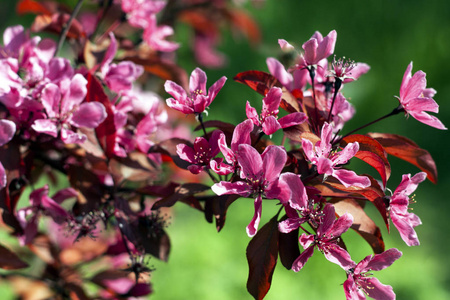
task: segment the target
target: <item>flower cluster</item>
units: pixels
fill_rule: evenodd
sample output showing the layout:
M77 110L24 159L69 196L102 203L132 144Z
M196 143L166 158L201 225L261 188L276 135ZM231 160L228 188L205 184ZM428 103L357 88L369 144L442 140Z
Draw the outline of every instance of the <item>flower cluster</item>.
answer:
M189 76L177 63L174 53L181 45L172 38L178 22L192 27L194 58L203 66L218 67L225 63L225 57L214 49L220 40L220 24L226 24L246 35L251 42L258 43L260 34L256 25L235 1L208 1L121 0L117 1L97 1L99 13L79 12L81 0L69 15L66 8L51 2L19 1L20 10L37 14L32 30L57 33L59 39L41 38L19 25L6 28L0 48L0 203L3 224L19 243L42 260L40 268L33 268L33 274L1 274L5 280L20 275L43 289L46 298L109 299L133 299L153 293L149 274L155 270L147 264L149 256L167 262L172 244L165 230L174 204L182 202L199 211L220 231L225 224L228 208L236 201L250 198L254 205L246 231L251 240L247 249L249 267L248 292L260 300L268 291L278 256L286 269L300 272L312 255L322 253L326 259L342 268L344 293L347 299L395 299L393 288L382 284L371 273L388 267L403 254L395 248L386 250L379 228L364 211L365 205L375 205L389 231L391 221L408 247L420 244L414 228L422 223L420 218L409 210L412 194L426 178L436 183L437 172L433 159L419 160L417 153L428 153L407 139L391 133L355 133L370 125L401 112L437 129L447 129L440 120L426 112L438 113L434 89L426 87L425 73L419 70L412 76L412 62L407 68L400 86L399 106L386 115L356 129L347 129L347 123L357 111L344 95L344 87L370 70L367 64L336 57L329 61L336 45L337 34L334 29L325 36L316 31L303 45L292 66L284 66L277 58L267 57L268 72L248 71L237 74L234 80L247 85L260 94L261 102L242 101L240 105L245 118L237 125L217 120L206 120L207 110L229 85L224 75L208 87L206 72L197 66ZM387 154L398 156L421 169L416 175L405 174L393 193L387 188L391 170ZM342 238L349 229L356 230L370 245L374 253L355 263ZM0 261L0 269L25 269L29 264L0 244L0 254L11 259ZM173 110L195 116L200 134L194 138L185 119L173 114ZM350 162L357 158L374 168L376 176L355 172ZM69 39L73 55L60 56L65 39ZM297 51L288 41L278 40L282 51ZM272 214L265 209L268 201L278 204L278 211ZM264 225L260 224L263 211L274 216ZM87 277L84 265L94 266ZM157 94L165 89L165 99ZM91 283L99 287L91 292Z

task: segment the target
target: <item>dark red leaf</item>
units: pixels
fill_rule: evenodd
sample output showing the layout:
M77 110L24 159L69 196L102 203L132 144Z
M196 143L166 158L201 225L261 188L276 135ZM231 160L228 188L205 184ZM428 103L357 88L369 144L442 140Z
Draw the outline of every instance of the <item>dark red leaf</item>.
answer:
M114 114L111 103L102 86L98 79L90 73L88 73L87 78L87 89L86 102L98 102L104 105L107 113L107 117L95 130L97 138L107 157L110 158L115 156L114 151L115 144L116 140L116 129L114 119Z
M249 275L247 283L247 289L254 298L258 300L263 299L269 290L270 288L272 277L277 262L278 252L278 245L279 235L277 217L275 216L257 232L248 245L246 253L249 266Z
M219 233L225 224L227 210L230 205L241 196L237 195L225 195L219 196L213 195L215 196L208 196L200 198L205 202L205 208L204 208L206 220L210 223L212 223L214 217L216 221L216 228Z
M279 235L279 252L280 260L283 265L286 269L291 270L293 262L300 256L299 241L298 242L299 234L299 228L298 228L288 233L284 233L280 232ZM281 221L287 219L287 216L284 216Z
M350 213L353 217L354 221L351 227L367 241L373 250L377 254L383 252L385 248L384 242L382 238L381 232L379 228L370 217L369 218L363 209L356 200L352 199L345 199L334 203L335 210L338 215L341 216L346 213Z
M282 84L272 75L268 73L260 71L252 70L254 71L247 71L237 74L234 78L235 81L242 83L248 86L262 95L265 96L269 90L271 88L275 86L281 88Z
M68 22L70 18L70 13L55 13L51 15L37 15L30 29L34 32L38 32L45 31L57 34L61 33L64 27ZM69 30L66 36L70 39L79 39L85 37L85 32L80 22L73 18Z
M210 189L210 187L206 185L198 183L186 183L174 188L173 193L163 198L155 203L152 208L153 210L163 207L170 207L174 205L177 201L181 201L185 198L187 198L198 193L200 193Z
M8 249L1 245L0 246L0 268L4 269L9 270L19 269L28 267L28 264L24 262L14 253Z
M161 228L155 227L152 223L148 221L149 219L145 217L140 217L138 220L137 230L140 243L144 248L145 252L163 261L168 261L171 245L169 237L165 231Z
M373 138L377 140L384 148L388 154L395 156L412 164L416 166L426 173L429 180L434 183L437 183L437 172L436 165L434 161L429 152L421 148L411 140L405 137L399 135L383 133L369 133L368 135Z
M252 43L256 44L260 42L261 38L261 34L257 24L245 11L237 9L228 9L227 12L229 18L231 22L239 31L243 32Z
M340 143L340 147L345 147L349 143L359 142L359 150L355 156L375 168L380 175L384 186L386 186L386 183L389 178L391 173L391 169L390 165L388 161L386 152L383 147L379 142L372 138L364 135L358 134L354 134L344 138Z

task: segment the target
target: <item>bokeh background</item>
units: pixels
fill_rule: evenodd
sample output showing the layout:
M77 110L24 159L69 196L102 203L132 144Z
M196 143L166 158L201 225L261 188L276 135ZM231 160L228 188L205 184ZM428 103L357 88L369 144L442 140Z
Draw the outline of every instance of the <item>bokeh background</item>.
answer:
M225 32L219 49L229 57L227 66L218 70L206 70L210 85L222 75L228 76L228 81L211 106L208 119L218 119L233 123L241 122L245 117L245 101L249 100L259 104L261 97L247 87L231 80L237 73L248 70L267 71L266 58L280 55L277 39L284 38L299 48L318 29L324 36L332 29L337 30L338 36L335 52L338 57L344 56L371 65L371 70L357 81L345 87L344 92L357 109L357 113L344 129L348 131L389 112L399 104L393 95L398 95L403 74L410 61L414 62L413 71L422 70L427 73L428 87L434 87L438 92L434 98L440 106L439 118L450 127L450 52L450 2L439 0L374 0L312 1L290 0L267 0L257 7L245 4L259 25L263 36L261 44L253 45L229 32ZM189 209L183 204L176 204L168 231L172 241L172 250L168 264L151 259L150 264L157 268L152 277L154 292L151 299L252 299L246 290L248 269L245 252L249 239L244 230L253 215L253 200L241 199L230 207L224 229L218 234L213 224L206 223L200 212ZM369 206L368 213L381 227L387 248L397 247L404 255L389 268L375 274L383 284L392 285L399 299L450 299L450 265L448 255L450 251L450 203L449 194L450 184L449 133L429 127L411 118L406 120L403 115L397 115L362 132L388 132L406 136L430 152L437 164L439 177L437 186L428 181L421 184L415 194L414 212L421 217L423 224L416 229L422 245L415 247L406 247L395 229L388 235L377 212ZM288 271L278 264L274 274L272 285L266 299L344 299L342 284L347 278L342 270L316 253L300 273ZM188 45L190 33L188 28L181 26L176 29L176 40L182 43L178 56L180 64L190 73L196 66ZM357 261L372 253L369 246L355 233L349 232L344 237L353 259ZM0 28L19 23L28 25L31 18L14 16L14 1L1 1ZM393 172L387 186L394 190L405 173L417 174L417 168L392 157L390 160ZM264 203L262 225L276 212L276 206ZM360 172L366 171L365 166L355 163Z

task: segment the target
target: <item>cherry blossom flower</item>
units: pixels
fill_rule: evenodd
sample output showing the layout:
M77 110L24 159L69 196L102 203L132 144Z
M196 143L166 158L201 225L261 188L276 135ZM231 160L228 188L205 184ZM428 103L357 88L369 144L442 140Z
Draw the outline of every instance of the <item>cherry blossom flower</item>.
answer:
M251 237L256 234L260 222L262 207L262 198L263 196L269 199L278 199L285 202L289 197L289 190L279 179L280 174L286 162L287 158L286 152L283 147L270 145L260 154L252 146L245 144L240 144L237 156L238 162L241 168L240 177L246 181L228 182L222 181L213 185L211 188L217 195L232 194L237 194L244 197L255 197L254 205L255 211L254 215L250 223L247 227L247 234Z
M354 263L350 268L346 269L348 276L347 280L343 284L346 297L347 300L361 300L366 299L366 295L377 300L392 300L396 297L391 286L383 285L376 277L368 277L372 275L371 271L379 271L388 267L396 260L402 256L402 252L394 248L392 248L379 254L367 256L357 264Z
M317 31L314 34L311 39L304 43L302 46L304 53L303 52L304 63L306 67L313 66L317 65L321 60L326 58L330 56L334 51L337 35L336 31L332 29L326 37L323 37L321 33Z
M355 172L337 167L338 166L346 163L358 152L359 148L358 142L347 144L345 148L340 152L332 151L332 146L331 141L333 128L332 130L332 124L324 123L321 135L321 140L317 142L315 147L312 142L307 139L302 138L302 146L308 160L313 164L317 166L317 172L326 176L332 176L339 180L345 187L355 186L361 188L365 188L371 185L369 178L365 176L358 176Z
M309 77L308 71L305 69L293 69L292 74L287 71L281 63L276 59L271 57L266 59L266 63L268 67L270 73L280 81L280 83L290 91L298 90L302 91L305 88L307 80Z
M121 0L121 6L122 10L127 14L128 21L132 26L140 28L146 28L150 26L149 22L149 18L154 15L160 12L166 5L166 1L156 0Z
M291 113L279 119L278 120L279 106L281 101L282 95L282 90L277 87L271 88L263 99L263 105L261 115L258 115L255 108L251 107L249 101L247 101L246 109L246 113L247 117L253 121L254 125L262 127L262 131L267 135L271 135L278 130L282 128L286 128L300 124L307 120L306 114L299 112Z
M353 222L353 218L351 214L347 213L341 216L336 221L334 205L328 203L323 210L324 213L322 222L318 226L316 234L308 234L303 233L298 240L305 250L300 255L294 262L291 269L296 272L300 271L308 260L313 254L315 246L323 253L328 260L339 265L344 269L348 268L354 263L351 258L348 252L339 246L337 244L339 237L350 228Z
M399 232L402 239L409 246L416 246L420 244L414 228L422 223L419 217L413 213L408 212L408 206L410 202L409 196L415 191L419 184L425 180L427 176L425 172L420 172L411 177L411 174L406 174L402 176L402 180L401 182L394 192L392 196L388 197L389 201L388 209L391 220Z
M47 119L38 119L34 121L32 127L35 131L51 135L56 138L59 130L61 133L61 139L66 143L81 143L85 141L86 136L73 131L69 126L79 127L96 128L100 123L104 121L107 115L104 107L101 103L97 102L82 103L86 95L87 91L86 87L87 81L81 74L76 74L72 79L69 86L66 91L60 89L57 85L50 83L43 89L41 99L48 117Z
M13 138L16 131L16 127L15 123L9 120L0 120L0 147L4 145L10 141ZM5 170L1 162L0 163L0 189L2 189L6 186L7 182L7 178Z
M144 30L142 38L153 50L167 52L172 52L176 50L179 46L179 44L175 42L164 40L169 36L173 35L174 31L172 27L165 25L158 26L157 23L156 16L152 15L149 19L149 25Z
M332 110L332 116L331 121L334 123L333 132L337 132L343 128L344 124L352 118L355 113L355 109L353 105L347 101L345 97L339 92L336 96ZM328 104L328 110L331 110L332 100L333 99L329 99Z
M438 113L439 107L437 103L432 98L436 92L434 89L426 89L426 74L420 70L412 75L412 61L408 66L404 74L400 89L400 96L395 98L399 99L400 104L405 111L405 115L410 115L419 121L432 127L443 130L447 129L443 123L437 118L426 113L427 111L431 112Z
M167 93L168 93L174 97L166 100L167 105L172 108L187 114L201 114L212 102L225 83L227 78L223 76L208 89L206 93L206 85L207 77L205 72L199 68L197 68L191 73L189 85L189 96L183 88L171 80L167 80L164 86Z
M202 137L196 137L194 144L194 148L189 147L185 144L177 144L177 153L181 159L187 161L192 164L188 168L189 171L194 174L199 174L205 167L209 169L210 162L220 151L218 144L219 138L222 132L217 130L213 132L209 141Z

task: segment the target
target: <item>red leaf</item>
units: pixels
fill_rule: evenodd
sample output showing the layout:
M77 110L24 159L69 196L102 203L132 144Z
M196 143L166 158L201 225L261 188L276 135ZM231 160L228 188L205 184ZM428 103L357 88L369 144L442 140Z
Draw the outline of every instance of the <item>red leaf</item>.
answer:
M199 198L200 200L204 200L205 204L204 212L206 220L210 223L212 223L214 217L216 221L216 228L219 233L225 224L226 215L228 207L236 200L241 197L238 195L231 194L233 195L210 196Z
M411 140L405 137L399 135L383 133L369 133L368 135L373 138L377 140L384 148L388 154L395 156L412 164L416 166L426 173L429 180L436 184L437 182L437 172L436 165L434 161L429 152L421 148Z
M8 249L1 245L0 246L0 268L4 269L9 270L19 269L28 267L28 264L24 262L14 253Z
M268 73L260 71L246 71L238 74L234 77L235 81L242 83L248 86L262 95L265 96L269 90L271 88L275 86L281 88L282 84L272 75Z
M340 144L344 148L348 143L359 142L359 150L355 156L375 168L380 175L384 186L386 186L386 183L389 178L391 173L391 169L390 165L388 161L386 152L383 147L379 142L372 138L364 135L359 134L356 134L344 137Z
M30 13L39 14L51 15L51 11L50 11L42 4L36 1L30 0L21 0L17 5L16 10L17 14L21 15L22 14Z
M259 43L261 39L261 34L257 24L247 13L242 10L234 9L228 9L227 12L232 24L245 34L250 41L255 44Z
M257 232L248 245L246 253L249 266L249 275L247 283L247 289L252 296L256 299L259 300L264 298L270 288L273 273L277 262L278 250L278 241L279 235L277 218L275 216Z
M210 189L209 186L198 183L186 183L174 188L173 193L168 196L163 198L155 203L152 208L154 210L163 207L170 207L174 205L178 201L182 201L182 200L191 196L195 194L203 192Z
M107 113L107 117L95 130L98 139L100 144L104 151L106 156L110 158L115 156L114 151L115 144L116 138L116 131L114 119L114 113L112 108L111 103L102 86L98 79L97 79L90 73L88 73L87 78L87 89L86 102L98 102L103 104L105 108Z
M338 197L344 197L344 198L353 194L358 194L362 196L373 203L377 209L380 213L382 217L385 222L387 228L389 231L389 223L385 204L383 198L385 195L384 191L381 189L377 181L372 177L368 175L364 174L366 176L371 180L371 186L363 189L354 186L346 187L333 178L328 178L327 181L322 184L324 186L329 185L334 188L349 193L346 195L342 194ZM320 184L314 187L324 190L322 189Z
M283 265L286 269L291 270L293 262L300 256L299 244L298 240L299 234L299 228L298 228L288 233L279 233L279 252L280 260ZM281 219L283 220L287 219L287 215Z
M334 203L335 210L338 215L341 216L345 213L350 213L353 217L354 221L351 227L353 229L365 239L373 249L374 253L380 253L384 251L385 247L380 230L371 218L369 218L363 209L356 200L352 199L346 199Z

